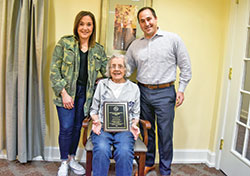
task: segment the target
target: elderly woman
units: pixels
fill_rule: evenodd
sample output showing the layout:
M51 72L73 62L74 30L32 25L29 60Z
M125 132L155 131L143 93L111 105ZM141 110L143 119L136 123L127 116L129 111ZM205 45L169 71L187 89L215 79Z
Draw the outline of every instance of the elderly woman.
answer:
M133 148L135 140L137 139L140 132L137 124L139 120L140 108L140 94L138 86L127 79L126 78L126 74L129 70L124 55L113 55L107 65L107 71L106 75L108 78L102 80L98 83L97 88L94 95L92 105L90 110L90 114L93 121L91 137L94 148L93 149L93 176L107 176L109 168L110 163L110 159L112 155L111 149L111 145L115 146L114 147L114 158L116 162L116 175L123 176L131 176L133 169L133 163L134 153ZM117 102L124 101L128 102L129 118L130 122L130 131L120 132L107 132L103 130L103 104L107 101L115 101Z

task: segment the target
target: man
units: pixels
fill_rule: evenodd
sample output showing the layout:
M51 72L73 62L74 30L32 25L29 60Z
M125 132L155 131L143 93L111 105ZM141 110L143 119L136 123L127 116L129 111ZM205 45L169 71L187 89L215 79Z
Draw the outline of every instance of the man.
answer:
M155 152L156 148L155 143L155 120L157 121L158 133L158 144L160 160L159 167L161 175L171 175L171 165L173 154L173 145L172 141L173 135L173 125L175 109L175 104L177 108L184 102L184 91L191 78L191 66L189 56L185 47L180 37L176 34L159 30L157 23L157 17L153 8L145 7L140 9L137 15L138 20L141 28L144 33L144 37L136 40L131 44L126 54L128 58L128 63L131 68L131 73L137 68L137 78L141 94L140 100L141 102L141 118L151 122L152 127L149 131L148 151L146 157L145 175L151 170L155 169L154 162L155 164ZM174 83L176 79L176 71L178 65L180 71L179 80L180 80L177 93L176 94Z

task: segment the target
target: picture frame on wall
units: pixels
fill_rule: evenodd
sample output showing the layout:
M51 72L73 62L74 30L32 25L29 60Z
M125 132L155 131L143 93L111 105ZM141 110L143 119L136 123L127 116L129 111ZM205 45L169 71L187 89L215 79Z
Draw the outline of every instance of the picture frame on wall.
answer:
M137 18L137 13L139 9L145 6L152 7L153 0L102 0L101 24L100 33L100 42L105 48L106 53L108 57L115 53L125 54L125 53L132 41L139 37L143 36L143 34L138 23Z

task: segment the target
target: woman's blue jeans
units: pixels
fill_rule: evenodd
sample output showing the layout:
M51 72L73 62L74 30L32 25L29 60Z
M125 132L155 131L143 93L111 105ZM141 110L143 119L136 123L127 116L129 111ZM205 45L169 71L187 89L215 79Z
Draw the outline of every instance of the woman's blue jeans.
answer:
M74 104L74 108L69 110L62 107L57 106L57 110L59 119L60 130L59 135L59 145L61 158L62 160L66 160L68 159L68 155L75 155L78 146L80 135L82 124L82 122L84 118L84 105L86 98L86 86L83 86L77 85L76 97L75 98Z
M116 176L131 176L132 174L133 169L134 149L134 145L135 141L133 135L130 131L126 132L122 132L112 133L104 132L102 128L100 135L96 135L96 134L92 132L91 135L92 142L94 147L93 150L93 157L92 164L93 176L107 176L108 174L110 163L110 159L112 156L111 145L115 146L114 147L114 154L113 152L114 159L116 163L115 166Z

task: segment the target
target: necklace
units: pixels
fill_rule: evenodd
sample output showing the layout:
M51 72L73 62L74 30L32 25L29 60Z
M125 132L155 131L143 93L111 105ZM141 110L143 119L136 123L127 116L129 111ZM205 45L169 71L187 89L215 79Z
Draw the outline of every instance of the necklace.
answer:
M85 52L88 50L88 46L83 46L82 44L81 49L84 53Z

